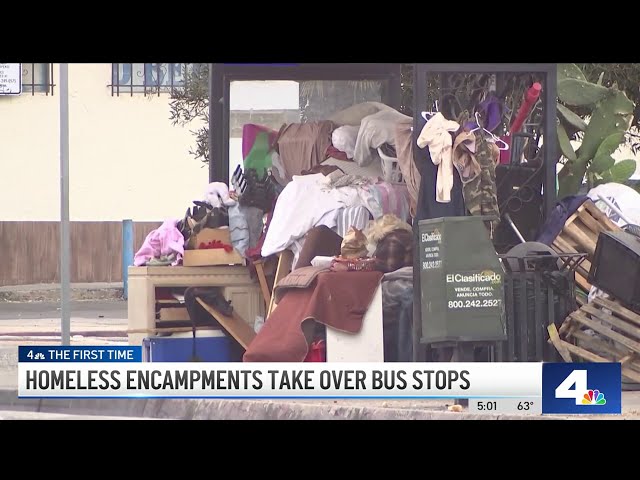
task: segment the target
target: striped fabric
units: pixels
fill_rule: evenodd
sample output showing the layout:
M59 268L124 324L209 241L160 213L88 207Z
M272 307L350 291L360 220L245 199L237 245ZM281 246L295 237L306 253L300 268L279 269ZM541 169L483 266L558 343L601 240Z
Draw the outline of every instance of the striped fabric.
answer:
M336 225L335 230L337 234L344 238L347 233L352 226L358 229L363 230L368 224L370 220L370 213L365 207L361 206L355 207L346 207L340 210L336 219Z
M382 210L383 214L393 214L403 221L407 221L410 217L410 200L408 189L406 184L394 184L386 182L381 182L366 187L380 205Z

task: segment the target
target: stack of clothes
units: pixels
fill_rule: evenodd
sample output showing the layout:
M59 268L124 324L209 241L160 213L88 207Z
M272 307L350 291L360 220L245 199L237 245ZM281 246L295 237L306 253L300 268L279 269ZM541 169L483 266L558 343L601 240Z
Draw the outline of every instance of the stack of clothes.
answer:
M343 239L325 226L316 227L309 232L300 257L302 261L290 274L278 283L274 290L275 301L278 306L271 314L245 353L244 362L302 362L307 357L309 346L318 340L318 325L357 335L361 329L363 319L379 285L383 281L383 306L387 311L385 295L396 304L412 294L405 282L407 267L412 276L413 246L411 226L392 215L386 215L379 220L370 222L364 230L352 227ZM320 257L333 257L329 264L312 261ZM388 328L385 320L385 337Z

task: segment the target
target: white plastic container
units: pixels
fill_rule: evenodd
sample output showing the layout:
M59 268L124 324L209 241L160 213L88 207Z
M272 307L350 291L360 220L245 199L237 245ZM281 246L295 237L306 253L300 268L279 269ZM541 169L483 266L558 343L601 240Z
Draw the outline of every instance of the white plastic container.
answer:
M381 165L384 179L388 182L393 183L402 183L403 179L402 174L400 170L397 158L391 157L384 154L381 148L378 148L378 153L381 159Z

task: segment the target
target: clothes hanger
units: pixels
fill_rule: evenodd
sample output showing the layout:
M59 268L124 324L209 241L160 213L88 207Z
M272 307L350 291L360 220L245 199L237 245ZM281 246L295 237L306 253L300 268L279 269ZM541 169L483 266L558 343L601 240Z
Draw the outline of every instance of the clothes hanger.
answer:
M476 124L479 126L469 132L471 133L475 132L481 129L488 133L495 144L498 145L498 149L501 151L505 151L509 150L509 145L491 132L485 128L480 126L481 125L478 112L476 112L475 115Z
M431 119L426 117L428 116L434 116L438 113L439 113L438 105L438 101L436 99L435 104L435 111L423 111L421 114L423 118L425 121L429 121Z
M421 112L421 116L427 123L431 118L428 117L432 117L439 113L438 108L438 102L436 99L435 104L435 111L425 111ZM413 131L413 127L411 127L411 131Z

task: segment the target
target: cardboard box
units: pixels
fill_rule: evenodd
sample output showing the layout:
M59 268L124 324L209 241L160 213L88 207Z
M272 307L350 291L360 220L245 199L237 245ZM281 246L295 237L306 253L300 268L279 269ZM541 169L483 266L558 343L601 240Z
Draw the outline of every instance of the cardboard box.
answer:
M230 265L244 265L246 260L235 250L228 253L223 249L196 249L202 243L206 243L217 240L225 244L231 245L230 234L229 229L204 229L199 233L191 237L189 241L188 248L184 253L183 262L184 267L205 266Z

